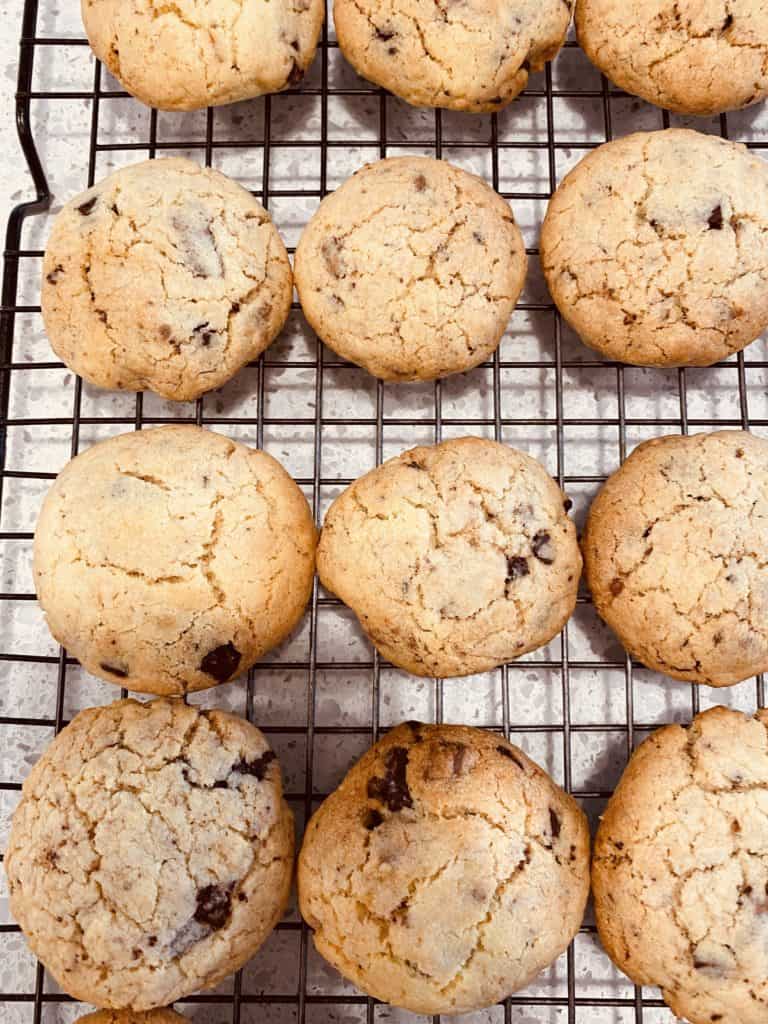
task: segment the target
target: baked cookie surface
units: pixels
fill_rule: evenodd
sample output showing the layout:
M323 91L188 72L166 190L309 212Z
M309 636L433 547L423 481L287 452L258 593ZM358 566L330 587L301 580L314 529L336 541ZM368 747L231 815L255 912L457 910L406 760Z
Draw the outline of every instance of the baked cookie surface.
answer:
M138 1012L127 1010L100 1010L80 1018L76 1024L188 1024L188 1019L168 1009L156 1009L145 1012Z
M420 1014L453 1014L489 1006L525 985L566 948L581 924L589 886L589 830L580 807L521 751L493 733L461 726L435 726L407 723L392 730L359 761L309 822L299 859L298 880L301 913L314 931L314 943L321 955L368 994Z
M539 71L556 56L564 42L570 23L573 5L571 0L468 0L460 4L427 0L388 0L384 4L371 0L334 0L334 20L339 44L345 56L359 74L412 104L476 112L492 112L508 105L526 86L530 72Z
M768 164L741 145L685 129L672 130L635 134L601 146L579 163L564 180L550 202L541 235L541 259L547 283L559 310L585 342L609 358L641 366L705 366L726 358L756 339L768 325Z
M636 750L606 811L596 837L592 877L596 917L601 941L612 959L637 985L658 986L675 1015L694 1024L762 1024L768 1017L768 948L765 940L768 885L768 832L765 823L768 806L768 713L760 710L754 719L721 706L697 716L688 730L676 724L658 730Z
M313 583L316 531L305 497L278 462L266 454L192 425L173 425L118 436L93 446L70 462L58 476L44 502L35 534L34 569L37 594L53 636L91 673L134 691L173 695L203 689L234 679L288 635L303 614Z
M726 687L768 669L768 441L740 431L726 431L687 437L666 436L641 444L603 487L591 507L582 542L587 579L597 611L633 655L649 667L675 678Z
M419 157L390 158L364 167L323 201L300 238L295 261L296 284L304 313L314 329L334 351L385 380L427 380L470 369L487 359L497 348L523 286L528 265L523 241L509 205L481 179L443 161Z
M566 512L570 504L542 466L529 456L500 444L476 438L463 438L405 452L353 483L332 505L326 516L318 550L318 573L324 586L352 608L372 643L395 665L419 676L460 676L485 671L548 643L562 628L574 608L582 563L574 528Z
M580 44L592 62L619 87L654 104L682 114L711 115L747 106L768 96L768 7L760 0L644 0L640 3L628 3L624 0L576 0L576 26Z
M101 388L151 390L171 400L191 400L225 383L269 345L286 323L292 296L292 274L285 247L266 210L245 189L221 173L178 157L125 167L70 201L56 218L43 263L42 312L52 348L70 368Z
M94 53L131 94L148 105L167 110L191 110L232 103L298 85L313 60L324 17L324 0L179 0L175 3L158 4L151 0L82 0L82 14L86 32Z
M245 720L220 711L202 711L177 700L162 699L143 704L128 700L81 712L47 749L24 784L22 800L14 815L5 864L10 886L10 906L31 947L65 991L77 998L100 1006L141 1010L167 1005L202 988L210 988L252 956L280 918L288 899L293 867L293 818L283 799L279 767L261 732Z

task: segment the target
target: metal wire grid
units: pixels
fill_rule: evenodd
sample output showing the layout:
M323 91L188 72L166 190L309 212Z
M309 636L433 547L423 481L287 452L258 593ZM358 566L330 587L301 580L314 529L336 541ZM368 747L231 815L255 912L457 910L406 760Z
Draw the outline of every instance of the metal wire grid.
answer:
M385 384L376 382L375 417L331 417L323 413L324 372L345 365L316 340L314 357L307 360L276 360L269 351L256 364L256 415L252 416L211 415L201 399L195 404L189 421L224 431L233 426L254 427L257 444L262 447L266 426L305 426L313 428L313 474L297 481L309 492L315 517L319 519L322 488L352 482L323 472L323 434L329 426L366 426L374 429L376 463L383 460L385 427L428 427L438 443L445 428L469 433L482 430L501 440L505 425L555 428L557 479L564 488L582 485L594 490L604 478L601 474L565 474L565 429L572 425L616 428L621 460L629 447L628 430L638 426L660 433L733 426L747 429L768 427L768 420L750 416L746 370L764 371L768 362L742 354L722 365L736 370L740 414L728 420L689 415L687 370L677 371L678 416L646 418L627 416L625 367L596 358L571 362L564 353L562 324L550 303L521 303L522 311L547 314L551 321L551 356L541 359L506 362L498 352L484 368L492 375L492 417L470 418L443 416L441 382L434 384L434 413L410 417L385 415ZM52 199L33 136L31 101L89 102L91 111L87 182L95 182L97 154L114 150L137 150L136 159L182 148L195 152L209 166L217 149L256 146L263 151L261 194L266 207L274 197L319 199L328 192L328 154L333 147L353 147L361 140L328 138L329 96L378 96L378 148L381 158L388 153L388 99L385 93L364 83L350 89L329 85L329 53L335 46L326 23L318 56L322 83L300 91L320 98L320 188L275 188L269 178L274 101L266 97L263 139L216 139L213 111L208 110L203 136L168 143L159 137L157 110L150 113L148 139L121 143L100 140L100 103L126 94L105 88L102 67L96 63L91 91L44 91L32 89L35 60L46 59L54 47L87 46L86 40L38 35L39 0L25 0L18 79L17 118L20 140L38 196L19 206L12 212L7 228L1 311L0 454L0 527L5 527L5 497L8 480L52 480L55 474L5 467L9 426L71 427L71 454L79 452L82 426L110 424L126 430L178 419L145 414L143 395L137 394L133 416L92 417L82 413L83 382L76 380L71 417L9 417L11 383L29 371L61 368L61 363L19 360L14 349L18 314L39 314L39 305L18 304L20 266L26 261L40 261L42 251L20 248L24 220L47 209ZM323 595L316 582L309 610L308 659L278 661L279 668L306 677L306 725L265 727L266 732L299 735L305 739L305 784L302 791L288 794L299 819L307 817L322 796L313 783L317 737L325 735L357 734L367 745L380 731L382 661L373 649L365 661L323 661L318 655L319 611L339 603ZM579 798L598 807L610 795L608 790L573 787L572 737L580 731L624 735L628 754L638 733L658 724L636 720L632 662L628 657L599 661L599 668L623 672L625 722L573 722L571 711L571 671L595 667L596 662L569 657L569 630L565 627L560 655L535 664L560 675L562 718L556 725L517 721L513 709L514 679L529 664L523 660L500 669L502 720L494 726L507 734L548 734L562 743L564 786ZM386 1009L361 995L308 992L309 935L295 915L280 925L278 931L299 932L295 989L282 994L246 992L240 971L230 992L194 996L190 1003L220 1007L235 1024L249 1019L335 1021L341 1012L352 1013L350 1020L384 1019ZM613 138L611 99L622 96L603 79L599 91L555 89L550 66L540 87L526 91L546 110L546 141L536 142L500 138L498 115L491 115L486 142L450 140L450 148L479 147L489 150L492 185L500 191L499 155L506 149L539 148L546 152L549 179L546 191L501 191L508 200L547 200L557 184L556 152L567 146L586 150L598 144L593 140L563 143L556 136L555 100L572 96L601 102L605 140ZM579 993L573 945L566 955L564 988L553 996L523 993L509 999L487 1019L511 1021L523 1010L551 1009L553 1021L593 1020L600 1007L603 1021L658 1021L662 1000L637 988L632 996L597 996ZM317 724L316 720L317 677L321 671L367 671L370 679L370 727ZM618 416L570 419L564 412L564 372L570 368L610 370L614 374ZM554 372L555 416L510 418L502 413L503 370L510 368ZM271 366L314 371L314 416L265 416L265 373ZM74 663L61 649L57 656L7 651L2 644L0 663L56 664L57 681L54 717L0 716L0 726L28 726L59 730L65 725L65 688ZM68 1001L46 984L43 967L37 964L33 991L0 992L0 1004L24 1006L24 1021L46 1021L48 1008ZM251 719L263 669L258 666L247 674L246 713ZM447 143L442 112L434 111L433 153L440 158ZM3 547L31 543L33 533L0 529ZM444 684L434 681L434 718L440 722L444 712ZM2 592L0 610L13 602L34 601L32 593ZM17 778L0 781L0 795L22 789ZM764 681L759 677L755 689L756 705L765 705ZM690 713L699 711L700 691L690 687ZM768 149L768 137L749 143L753 149ZM0 925L0 936L19 931L14 924ZM728 118L722 116L719 130L728 138ZM398 140L398 150L424 144ZM304 144L281 139L280 147ZM595 928L587 923L582 931L591 935Z

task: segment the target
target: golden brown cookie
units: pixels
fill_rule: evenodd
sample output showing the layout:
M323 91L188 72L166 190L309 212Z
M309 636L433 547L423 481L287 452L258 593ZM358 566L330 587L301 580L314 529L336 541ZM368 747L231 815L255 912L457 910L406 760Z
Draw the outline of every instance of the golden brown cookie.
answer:
M581 924L589 887L589 833L586 817L575 802L518 749L493 733L467 727L406 723L391 731L357 763L309 822L299 860L298 882L301 913L313 930L316 949L367 994L421 1014L454 1014L490 1006L527 984L566 948Z

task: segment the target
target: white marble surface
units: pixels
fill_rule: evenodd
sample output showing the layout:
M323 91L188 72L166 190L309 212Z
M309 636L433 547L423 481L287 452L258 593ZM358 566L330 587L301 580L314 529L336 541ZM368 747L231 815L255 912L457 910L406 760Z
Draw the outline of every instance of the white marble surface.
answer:
M2 73L0 80L0 181L0 223L4 229L11 206L31 196L31 181L18 144L15 127L15 95L23 0L1 0L0 5L0 66Z
M625 672L602 667L623 657L621 650L589 606L581 605L566 637L570 661L586 664L570 674L571 722L605 722L605 732L574 731L572 739L573 788L584 793L612 786L626 761L626 736L609 728L626 722ZM317 618L318 661L360 664L352 670L325 669L317 674L313 792L328 792L367 743L367 735L340 736L321 732L324 725L370 727L372 699L371 649L350 614L341 608L325 606ZM517 310L503 343L501 385L502 439L529 451L557 473L553 320L550 312ZM297 422L265 426L264 444L298 479L311 480L314 470L313 425L298 421L315 417L316 343L298 311L269 354L263 412ZM570 478L611 472L620 458L616 423L584 426L581 419L617 417L616 370L581 366L595 357L566 330L563 335L564 474ZM299 794L306 786L304 736L279 729L306 725L306 672L284 667L309 658L308 622L255 672L254 714L257 722L279 730L271 735L283 765L288 791ZM371 469L376 457L376 384L361 370L342 366L323 371L323 415L368 417L364 425L327 424L323 430L322 477L335 482ZM34 129L55 197L51 215L32 218L25 224L25 246L41 248L60 202L86 185L90 101L35 103ZM512 737L562 781L563 735L526 732L527 725L563 723L561 673L541 663L561 658L561 638L509 671L510 716L520 727ZM320 98L300 95L273 99L271 188L319 188ZM525 96L499 117L499 137L529 142L525 148L502 150L499 159L500 188L510 192L548 192L546 104ZM31 196L31 185L14 137L13 102L22 0L0 0L0 66L4 67L0 115L0 215L4 225L9 205ZM330 149L326 169L330 189L364 162L378 158L379 97L328 98L329 137L358 139L358 146ZM214 120L216 140L253 139L249 149L216 148L212 163L255 190L261 186L263 100L217 111ZM0 714L50 718L56 709L56 665L0 662ZM75 382L66 369L13 373L10 410L19 420L72 415ZM554 100L558 178L585 153L580 143L604 140L601 100L575 97ZM70 455L71 427L22 424L9 432L8 468L58 471ZM502 723L502 674L495 672L443 686L445 720L484 725ZM630 419L680 418L678 373L630 369L625 372L625 414ZM298 963L297 933L279 932L247 968L243 988L245 993L295 993ZM739 417L736 365L687 373L688 415L715 422ZM691 717L691 689L639 670L632 681L636 722L652 725ZM436 715L436 690L431 683L383 669L378 709L381 725ZM57 655L37 605L19 600L0 604L0 649L20 654ZM444 156L490 178L489 118L443 115ZM495 415L492 373L482 367L442 384L442 416L480 421ZM579 996L632 998L632 987L614 971L590 935L580 935L574 953ZM91 56L85 47L60 47L38 62L36 88L88 89L94 75ZM0 780L21 780L52 735L50 728L20 726L0 728ZM147 142L148 112L131 98L102 103L100 143ZM422 140L422 152L433 154L434 114L387 100L388 154L395 155L407 140ZM257 416L256 370L247 370L203 402L206 417ZM0 935L0 991L30 992L34 989L35 965L19 935ZM3 530L32 530L46 483L35 480L12 482L4 497ZM435 387L387 385L383 390L384 417L433 417ZM73 667L66 674L64 715L113 699L117 691ZM288 244L293 246L318 199L270 197L270 208ZM65 36L80 35L78 0L41 0L40 32ZM31 592L31 545L20 542L4 549L2 591ZM555 63L554 80L563 89L595 89L600 81L579 50L570 49ZM102 420L135 414L135 396L83 388L82 412ZM635 100L612 101L615 133L661 126L661 113ZM159 138L172 143L204 140L205 114L159 116ZM19 318L14 355L31 361L51 358L38 316ZM384 426L384 457L435 437L432 425ZM307 973L309 994L352 994L354 990L311 953ZM768 106L730 117L733 137L768 140ZM366 1009L344 1004L309 1007L307 1024L364 1021ZM294 1007L244 1005L240 1021L256 1024L296 1024ZM535 247L545 202L525 199L512 204L530 247ZM727 691L700 690L702 708L719 701L748 709L755 703L755 685L747 683ZM746 370L751 416L768 419L768 391L763 369ZM245 711L245 689L241 680L198 696L200 702ZM631 1024L633 1008L582 1007L578 1024ZM565 996L567 971L563 958L528 991L532 995ZM515 1010L516 1024L565 1024L565 1008L540 1006ZM221 1024L232 1019L231 1007L200 1004L184 1008L196 1024ZM117 149L99 153L96 176L147 154ZM39 266L30 260L21 273L19 301L36 304ZM146 395L145 416L189 416L194 410ZM2 1024L32 1024L31 1004L0 1002ZM331 84L362 85L335 50L328 55ZM580 522L596 486L576 479L567 484ZM79 447L131 427L103 422L82 428ZM70 1024L78 1008L51 1002L44 1007L43 1024ZM535 258L524 297L529 304L548 301ZM17 794L0 792L0 850L3 846ZM255 444L255 427L219 422L215 429ZM662 429L645 424L627 428L628 447ZM493 436L493 427L479 425L444 428L443 437L472 432ZM646 1009L643 1024L671 1024L667 1010ZM415 1019L380 1006L375 1019L397 1023ZM4 877L0 871L0 924L9 922ZM501 1009L470 1017L472 1024L504 1021ZM321 512L340 487L334 483L320 488ZM550 421L538 428L512 422L524 416ZM748 350L751 358L766 358L763 340ZM551 365L528 369L515 363L542 359ZM473 148L451 148L450 140L475 140ZM595 818L602 803L586 798L585 807ZM703 130L717 131L717 122L696 123ZM319 83L319 60L307 80ZM280 146L284 140L304 141L301 147ZM304 366L280 366L289 359Z

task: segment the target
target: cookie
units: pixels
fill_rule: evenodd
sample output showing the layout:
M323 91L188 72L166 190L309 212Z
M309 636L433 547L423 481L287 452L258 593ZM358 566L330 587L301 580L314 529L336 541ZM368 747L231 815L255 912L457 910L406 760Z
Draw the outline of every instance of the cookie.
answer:
M590 60L619 87L650 102L681 114L711 115L748 106L768 96L768 8L763 0L647 0L640 3L628 3L624 0L576 0L576 24L579 41Z
M492 112L507 106L527 85L530 73L539 71L557 55L565 40L572 14L573 0L511 0L501 3L479 0L458 4L445 0L394 0L384 6L374 0L334 0L334 22L341 51L359 74L416 106L440 107L463 111Z
M562 183L550 203L541 234L541 261L549 288L561 313L585 343L610 358L639 366L708 366L735 353L757 338L768 325L768 163L738 144L685 129L635 134L601 146L580 162Z
M178 157L146 162L123 168L69 202L56 218L43 263L42 311L51 346L69 368L100 387L138 391L147 389L173 400L192 400L225 383L265 349L280 332L290 311L293 278L285 247L267 212L245 189L218 172Z
M318 572L323 585L353 610L372 643L391 663L418 676L463 676L488 670L548 643L562 628L574 609L582 563L574 527L567 515L570 503L538 462L513 448L478 438L462 438L405 452L355 482L338 497L326 515L318 550Z
M589 834L586 818L574 800L520 750L493 733L468 727L407 723L394 729L361 759L311 819L299 857L298 880L300 910L313 931L317 951L367 994L420 1014L454 1014L490 1006L523 987L563 952L581 925L589 886Z
M676 1016L694 1024L763 1024L768 1017L768 947L766 943L766 914L768 910L768 833L764 825L768 799L768 712L761 711L753 718L720 706L697 716L688 729L675 724L658 730L636 750L605 813L596 838L592 881L599 937L613 961L638 985L657 986Z
M386 380L429 380L470 369L485 361L498 347L525 281L527 262L523 240L508 204L481 179L443 161L419 157L399 157L366 166L323 201L300 238L295 260L296 285L304 313L317 334L338 354Z
M188 1024L187 1018L183 1017L171 1010L165 1009L158 1009L145 1012L137 1012L122 1010L101 1010L80 1018L76 1024Z
M24 784L22 799L14 815L5 862L10 888L10 908L33 950L67 994L98 1006L141 1011L169 1004L200 989L212 987L251 958L282 915L288 899L293 867L293 817L282 797L279 764L260 731L245 720L220 711L205 711L174 699L160 699L144 704L129 700L81 712L50 745Z
M253 0L194 0L160 5L144 0L82 0L82 14L86 33L95 55L132 95L148 105L165 110L195 110L239 101L297 86L313 61L324 17L324 0L270 0L269 4Z
M602 488L590 510L583 541L586 576L597 611L619 637L625 648L645 665L677 679L717 686L729 686L768 669L768 441L737 430L685 437L667 436L641 444Z
M289 634L301 617L313 587L316 532L306 499L278 462L266 454L192 425L173 425L118 436L97 444L71 461L58 476L44 502L37 525L34 548L34 575L38 599L54 636L90 673L139 693L178 694L211 687L240 675Z

